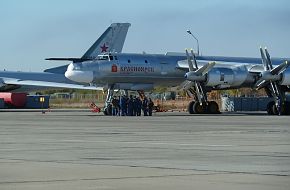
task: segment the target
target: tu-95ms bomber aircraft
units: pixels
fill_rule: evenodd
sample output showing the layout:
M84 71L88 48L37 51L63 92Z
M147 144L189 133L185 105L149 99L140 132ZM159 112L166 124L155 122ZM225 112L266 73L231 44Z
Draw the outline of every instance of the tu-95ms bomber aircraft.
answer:
M0 92L28 92L42 90L50 88L62 88L81 89L94 90L99 89L99 90L103 89L90 86L87 84L77 83L66 78L64 75L68 65L64 65L58 67L47 69L43 72L26 72L4 71L0 71ZM58 60L79 61L77 62L88 60L95 59L99 54L107 52L121 52L123 47L130 23L112 23L105 31L86 52L81 58L52 58L47 60Z
M195 98L188 106L188 110L190 114L199 113L219 113L219 108L216 102L207 100L207 92L212 90L233 89L244 87L248 87L260 89L264 88L269 97L273 97L274 101L270 102L267 106L267 110L268 114L290 114L290 103L286 101L285 93L289 91L290 79L289 58L271 58L266 48L264 49L260 48L261 58L222 57L220 56L200 56L186 50L186 54L176 54L168 53L164 55L160 54L139 54L117 53L110 53L103 55L98 55L97 59L71 63L67 68L65 75L68 79L78 82L94 84L101 84L107 88L108 92L104 110L104 114L109 114L110 102L115 89L132 90L148 90L152 89L156 86L165 86L169 87L180 86Z

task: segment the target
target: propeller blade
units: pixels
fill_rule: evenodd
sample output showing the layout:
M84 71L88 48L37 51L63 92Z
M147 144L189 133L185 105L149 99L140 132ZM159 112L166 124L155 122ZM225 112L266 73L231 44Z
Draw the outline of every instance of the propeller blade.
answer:
M263 50L261 46L260 49L260 50L262 61L264 68L265 72L267 70L269 70L267 63L267 61Z
M200 94L201 94L200 87L200 83L196 82L194 82L196 92L198 100L199 103L203 102L202 101Z
M194 71L193 64L191 60L191 56L190 58L187 48L186 50L187 60L188 61L189 71Z
M273 91L274 102L276 100L278 95L279 95L279 89L276 82L271 82L270 80L270 86L272 93Z
M191 50L191 56L192 54L194 64L196 69L198 69L197 60L196 62L196 57L192 49Z
M282 73L289 67L290 63L290 62L286 61L282 63L270 71L272 73L270 74L277 75L278 75Z
M182 82L179 86L181 86L177 89L179 90L182 89L187 90L192 87L194 83L191 81L185 80L187 81Z
M267 48L265 48L266 57L267 59L267 63L270 71L270 68L272 71L273 68L270 55L267 50Z
M214 62L211 62L207 63L203 66L197 70L195 72L196 75L201 75L202 76L209 72L214 66L216 63Z
M265 87L268 83L269 82L263 79L259 79L254 86L257 90L262 88Z

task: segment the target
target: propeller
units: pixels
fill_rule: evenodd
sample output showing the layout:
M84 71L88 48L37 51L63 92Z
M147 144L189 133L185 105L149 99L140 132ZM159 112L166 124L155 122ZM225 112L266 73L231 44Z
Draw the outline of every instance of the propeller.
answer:
M206 74L214 67L215 63L216 62L211 62L207 63L201 67L199 68L197 64L196 57L192 49L191 52L190 50L191 56L189 54L187 48L186 50L187 60L189 68L189 72L186 73L184 77L185 77L186 81L183 84L183 89L187 90L194 86L197 97L199 103L202 104L202 102L207 102L206 97L202 86L201 83L202 82L206 81Z
M186 51L187 59L189 67L189 72L186 73L184 77L185 77L186 80L194 82L198 82L205 81L205 75L214 67L215 63L216 62L211 62L207 63L201 67L200 68L198 67L195 55L191 49L191 55L190 57L187 49ZM194 66L193 64L194 62Z
M282 75L285 70L289 67L290 63L286 61L280 64L274 68L273 67L270 55L266 47L263 52L262 46L261 48L260 46L260 51L264 70L260 75L260 79L257 81L255 85L256 89L260 89L268 86L268 88L270 91L274 99L277 110L281 105L281 101L280 101L284 96L282 92L281 87L279 83L282 79Z
M281 81L283 72L289 67L290 63L290 62L286 61L282 63L274 68L273 67L271 60L270 54L269 54L267 49L263 50L260 46L260 51L264 70L260 75L260 79L258 80L254 86L255 88L260 89L266 86L270 83L273 83L274 81L275 85L274 86L278 85L277 81L278 82Z

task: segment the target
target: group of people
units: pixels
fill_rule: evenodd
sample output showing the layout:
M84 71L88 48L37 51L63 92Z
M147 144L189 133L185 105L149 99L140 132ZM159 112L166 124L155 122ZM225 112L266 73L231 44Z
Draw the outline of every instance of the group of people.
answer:
M152 116L152 112L153 110L154 104L151 98L144 97L142 101L139 97L138 97L130 95L130 97L125 96L127 95L122 95L124 96L118 97L114 96L112 100L112 115L117 116L141 116L143 110L143 115L146 116Z

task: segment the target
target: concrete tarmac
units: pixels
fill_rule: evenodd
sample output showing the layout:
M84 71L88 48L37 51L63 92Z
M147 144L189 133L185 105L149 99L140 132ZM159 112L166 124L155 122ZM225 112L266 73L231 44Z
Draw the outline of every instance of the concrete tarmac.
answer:
M123 190L174 189L213 189L217 190L234 189L254 189L269 190L277 189L290 190L290 116L270 116L263 114L249 114L189 115L185 113L158 113L152 117L119 117L105 116L88 112L52 112L44 114L37 112L0 112L0 190L8 190L12 189L21 190L53 190L57 189L66 190L104 190L119 189Z

